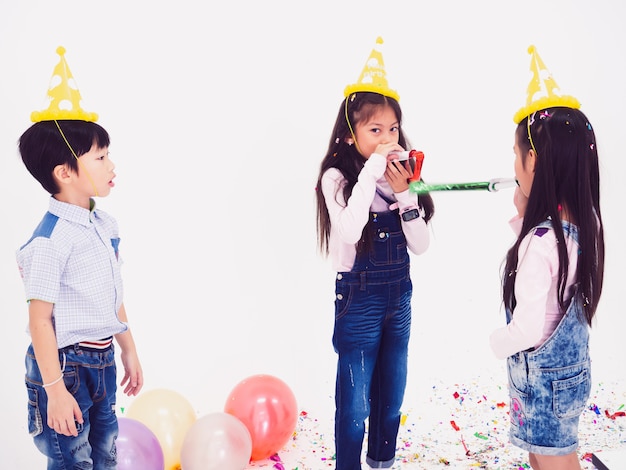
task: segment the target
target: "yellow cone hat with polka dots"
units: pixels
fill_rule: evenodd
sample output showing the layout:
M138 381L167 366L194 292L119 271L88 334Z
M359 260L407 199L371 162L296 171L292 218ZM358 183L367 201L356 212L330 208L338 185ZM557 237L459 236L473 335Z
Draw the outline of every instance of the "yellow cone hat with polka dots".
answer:
M535 46L531 45L528 49L528 52L531 56L530 70L532 74L531 80L527 89L527 98L526 105L516 112L513 119L517 125L526 117L539 110L554 107L567 107L576 109L580 108L580 104L577 99L571 96L561 95L559 87L537 52Z
M98 120L98 114L91 112L87 112L81 108L82 99L79 91L65 58L65 47L59 46L56 51L60 57L59 63L55 66L47 94L48 108L42 111L35 111L31 113L31 121L36 122L58 120L80 120L94 122Z
M358 92L369 92L378 93L392 98L399 102L399 94L394 90L390 89L387 81L381 49L383 42L382 38L378 36L375 47L372 50L370 55L362 71L357 83L349 85L344 89L344 96L347 97L353 93Z

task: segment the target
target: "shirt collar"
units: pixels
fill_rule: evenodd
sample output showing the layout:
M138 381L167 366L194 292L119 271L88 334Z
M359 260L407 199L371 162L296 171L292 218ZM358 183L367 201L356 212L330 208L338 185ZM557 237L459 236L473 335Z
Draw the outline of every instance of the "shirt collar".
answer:
M62 219L67 220L70 222L86 226L90 226L92 216L95 212L95 203L93 199L90 200L90 204L91 210L86 209L75 205L59 201L52 197L50 197L49 208L49 212Z

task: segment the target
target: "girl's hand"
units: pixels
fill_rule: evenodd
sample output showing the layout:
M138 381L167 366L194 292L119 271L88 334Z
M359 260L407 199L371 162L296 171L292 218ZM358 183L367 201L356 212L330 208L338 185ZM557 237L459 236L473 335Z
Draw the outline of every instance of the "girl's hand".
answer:
M385 156L388 160L390 159L389 154L394 151L397 152L401 152L405 150L397 143L383 143L385 144L380 144L375 148L374 153L376 153ZM398 158L392 154L391 158Z
M528 202L528 198L524 194L519 186L516 186L514 193L513 201L516 208L520 217L524 217Z
M387 181L391 187L394 193L400 193L407 190L409 186L409 180L412 174L408 160L403 162L398 161L393 155L388 157L387 168L384 174Z

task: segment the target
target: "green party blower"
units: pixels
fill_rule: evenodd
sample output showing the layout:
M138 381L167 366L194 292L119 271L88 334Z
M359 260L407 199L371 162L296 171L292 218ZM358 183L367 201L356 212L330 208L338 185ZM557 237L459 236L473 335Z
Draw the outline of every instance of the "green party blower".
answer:
M454 183L447 183L429 184L420 180L421 176L421 170L425 154L421 151L411 150L406 152L402 152L398 154L400 161L409 158L415 160L414 172L409 181L409 190L414 193L421 194L437 191L479 190L486 190L490 192L496 192L502 189L513 187L517 185L517 181L513 178L495 178L488 181L480 182Z

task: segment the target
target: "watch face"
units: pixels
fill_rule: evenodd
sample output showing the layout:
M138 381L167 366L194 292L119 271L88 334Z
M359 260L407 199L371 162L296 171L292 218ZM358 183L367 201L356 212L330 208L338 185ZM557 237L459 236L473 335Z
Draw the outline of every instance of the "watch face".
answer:
M407 211L402 214L402 219L406 222L413 220L419 217L419 213L417 209L413 209L408 211Z

